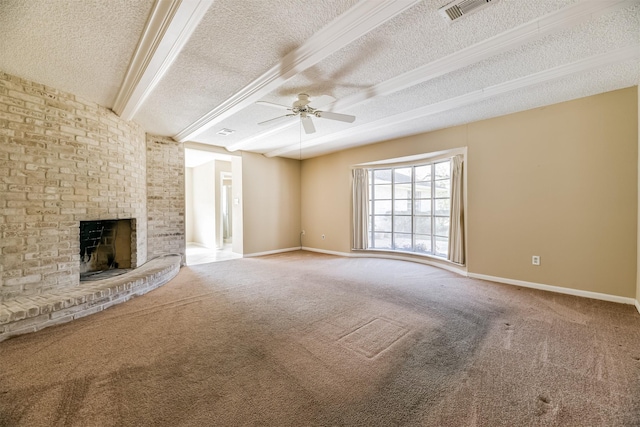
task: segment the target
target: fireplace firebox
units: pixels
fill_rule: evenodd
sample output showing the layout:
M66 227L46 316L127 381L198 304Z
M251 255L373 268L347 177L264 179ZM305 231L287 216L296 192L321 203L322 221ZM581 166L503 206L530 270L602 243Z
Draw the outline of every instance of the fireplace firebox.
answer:
M115 220L80 221L80 271L81 279L92 276L99 272L110 270L126 270L131 268L132 237L131 228L132 230L131 219L119 219Z

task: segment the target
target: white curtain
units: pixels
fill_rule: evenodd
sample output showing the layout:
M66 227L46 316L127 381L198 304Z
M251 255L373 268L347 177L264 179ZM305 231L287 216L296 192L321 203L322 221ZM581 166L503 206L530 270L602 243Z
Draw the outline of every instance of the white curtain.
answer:
M367 249L368 245L368 220L369 194L368 196L369 186L368 173L367 169L360 168L352 170L353 182L353 187L352 194L353 200L352 204L353 218L353 249Z
M464 230L463 181L464 164L462 155L458 155L452 158L451 193L450 225L449 230L448 260L460 264L465 264Z

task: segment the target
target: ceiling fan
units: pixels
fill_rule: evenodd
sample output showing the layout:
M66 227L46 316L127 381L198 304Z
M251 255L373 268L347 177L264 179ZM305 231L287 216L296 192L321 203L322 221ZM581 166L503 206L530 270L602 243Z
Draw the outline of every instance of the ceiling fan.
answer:
M257 104L273 107L290 111L289 114L271 119L258 123L258 125L263 125L272 124L287 120L293 117L299 116L306 134L310 134L316 131L311 117L325 118L332 120L336 120L351 123L355 121L355 116L319 110L322 106L329 104L335 100L333 97L326 95L321 96L311 101L308 94L301 93L291 107L265 101L258 101ZM309 105L313 103L314 106Z

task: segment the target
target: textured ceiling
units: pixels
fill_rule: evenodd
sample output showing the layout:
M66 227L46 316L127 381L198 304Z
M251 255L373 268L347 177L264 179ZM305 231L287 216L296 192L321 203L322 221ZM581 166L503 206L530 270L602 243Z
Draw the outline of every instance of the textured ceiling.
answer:
M165 135L174 135L193 121L221 103L276 63L291 50L302 43L319 29L353 4L354 0L342 0L332 1L332 7L328 8L323 2L302 2L295 0L279 1L280 7L273 8L273 0L255 0L239 2L235 0L216 0L207 13L173 66L149 98L135 119L143 126Z
M0 70L68 92L110 108L114 101L153 4L153 0L0 0Z
M133 119L151 133L176 137L187 134L189 140L216 146L298 158L306 158L377 141L429 131L636 85L640 82L640 0L495 0L489 6L449 24L436 11L451 0L400 0L334 0L330 2L302 2L295 0L212 0L192 34L157 80ZM76 94L111 108L153 7L153 0L29 0L0 0L0 70ZM309 135L302 132L299 121L263 126L257 124L287 112L255 103L259 99L289 106L302 91L313 98L331 94L338 101L325 109L357 116L354 124L314 118L317 132ZM236 131L227 137L216 134L222 127ZM160 0L180 5L180 0Z

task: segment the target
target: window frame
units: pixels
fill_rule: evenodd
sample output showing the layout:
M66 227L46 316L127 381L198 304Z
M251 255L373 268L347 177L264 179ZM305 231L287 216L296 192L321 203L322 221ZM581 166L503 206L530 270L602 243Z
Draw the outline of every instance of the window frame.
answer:
M369 176L369 198L368 237L368 250L400 252L446 259L447 255L451 204L451 157L447 157L426 161L422 161L409 164L383 165L367 168ZM396 184L406 184L396 182L396 170L410 168L410 199L396 199ZM377 184L390 186L390 199L376 199L375 172L389 170L390 179L388 184ZM410 233L396 231L396 217L402 217L409 215L411 227ZM429 182L430 187L430 198L416 198L416 184ZM417 233L416 218L429 218L430 234L423 234ZM416 181L416 168L430 166L430 181ZM436 197L436 182L448 180L448 197ZM410 204L410 215L396 213L396 200L408 200ZM381 231L376 230L376 217L390 217L390 231L385 230ZM436 179L436 164L448 163L449 169L447 177L443 179ZM376 247L376 234L390 234L390 244L386 247ZM430 207L429 214L418 214L416 208L418 200L429 200ZM375 215L376 202L383 202L390 203L390 211L384 214ZM416 246L416 239L421 237L430 239L430 250L418 250ZM438 200L448 200L447 215L436 214L436 204ZM400 246L395 239L400 235L409 235L411 243L410 248ZM438 234L436 223L443 222L446 226L446 235ZM442 239L446 239L445 251L436 251ZM446 217L445 221L437 219Z

